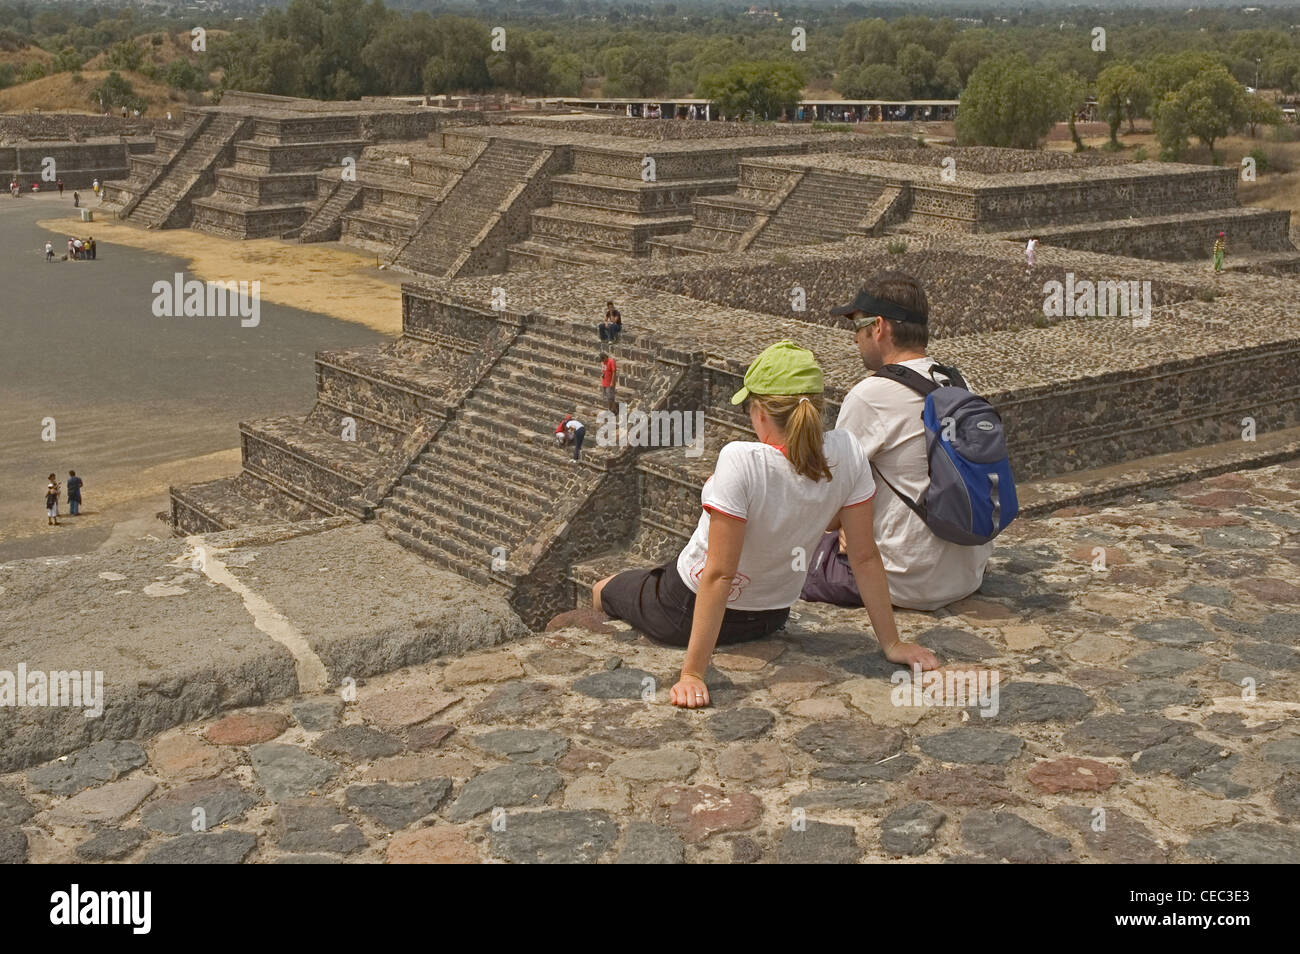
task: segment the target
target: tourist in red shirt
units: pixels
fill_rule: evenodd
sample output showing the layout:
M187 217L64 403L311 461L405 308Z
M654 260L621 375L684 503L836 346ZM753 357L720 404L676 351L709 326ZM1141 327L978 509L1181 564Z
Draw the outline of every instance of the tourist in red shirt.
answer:
M612 412L617 410L616 399L616 380L617 366L613 357L606 353L601 353L600 358L602 364L601 385L602 393L607 403L608 409Z

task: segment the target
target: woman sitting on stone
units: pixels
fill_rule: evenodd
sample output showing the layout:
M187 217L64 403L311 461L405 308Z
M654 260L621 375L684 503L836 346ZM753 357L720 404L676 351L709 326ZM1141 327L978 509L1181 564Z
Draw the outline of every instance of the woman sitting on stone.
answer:
M676 560L650 570L629 570L601 580L593 588L593 607L630 623L655 641L688 649L680 678L669 693L672 704L695 709L710 704L703 675L716 645L765 638L783 627L807 575L808 561L827 527L843 527L851 566L862 587L863 601L879 644L891 662L937 669L939 661L928 649L899 640L881 558L874 542L872 501L875 485L868 461L855 438L846 430L823 431L823 375L811 352L785 340L766 349L750 366L732 404L744 404L759 441L727 443L701 493L703 511L693 535Z

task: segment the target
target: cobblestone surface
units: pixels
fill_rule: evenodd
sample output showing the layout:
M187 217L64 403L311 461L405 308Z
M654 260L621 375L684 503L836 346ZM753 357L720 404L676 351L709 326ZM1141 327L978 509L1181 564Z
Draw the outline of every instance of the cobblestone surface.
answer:
M151 741L97 744L44 767L0 777L0 860L40 862L599 862L603 863L808 862L1298 862L1300 857L1300 501L1300 462L1157 490L1123 506L1071 509L1013 525L1003 537L980 596L935 613L899 612L900 627L961 666L995 670L1001 679L997 717L968 708L890 706L892 667L882 663L860 612L799 603L787 629L763 644L718 655L713 672L720 699L711 711L676 711L665 702L680 653L650 645L616 622L557 628L493 650L362 680L351 700L320 693L181 727ZM1099 543L1125 555L1099 571L1069 555Z

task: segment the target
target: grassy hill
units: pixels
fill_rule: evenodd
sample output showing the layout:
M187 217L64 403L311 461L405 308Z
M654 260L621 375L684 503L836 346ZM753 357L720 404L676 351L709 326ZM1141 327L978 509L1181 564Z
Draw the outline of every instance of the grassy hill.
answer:
M89 97L92 90L102 83L110 71L101 69L83 71L79 73L59 73L0 90L0 112L27 112L31 111L89 113L98 112ZM189 101L187 94L147 78L139 73L125 71L121 74L129 80L136 94L148 104L147 115L153 118L164 118L168 110L179 113L178 107Z

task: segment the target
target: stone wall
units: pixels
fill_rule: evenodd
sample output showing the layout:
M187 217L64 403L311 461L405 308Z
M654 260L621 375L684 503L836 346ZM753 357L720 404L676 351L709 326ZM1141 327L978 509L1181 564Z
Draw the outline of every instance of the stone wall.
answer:
M53 158L55 177L64 179L65 189L89 189L97 177L103 183L110 178L124 178L128 173L131 155L151 154L155 145L152 140L139 139L130 141L87 143L53 142L19 146L0 147L0 176L6 186L15 176L26 191L32 182L40 182L42 189L51 188L55 184L42 179L42 171L47 158Z
M910 250L902 253L836 254L833 246L822 246L822 257L785 261L779 252L760 264L737 266L735 262L697 268L682 266L641 276L637 284L701 300L838 328L852 329L847 319L830 316L830 309L851 300L866 277L884 270L901 270L919 279L926 291L930 308L930 329L934 338L1050 325L1073 318L1049 318L1043 314L1046 282L1066 282L1068 267L1039 265L1031 275L1020 269L1010 274L1002 262L972 254L931 248ZM1152 280L1152 303L1155 308L1196 297L1197 287L1153 278L1136 267L1126 274L1102 274L1084 267L1075 272L1075 281ZM795 311L796 289L803 291L805 310Z
M119 116L102 116L71 114L0 114L0 145L40 141L76 142L95 137L148 137L156 128L168 125L165 120L144 117L123 119Z

